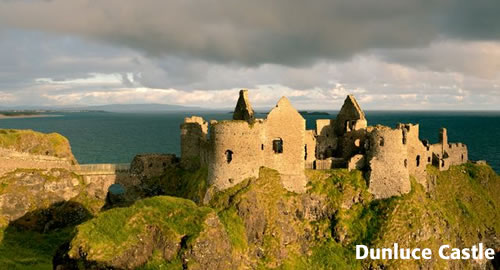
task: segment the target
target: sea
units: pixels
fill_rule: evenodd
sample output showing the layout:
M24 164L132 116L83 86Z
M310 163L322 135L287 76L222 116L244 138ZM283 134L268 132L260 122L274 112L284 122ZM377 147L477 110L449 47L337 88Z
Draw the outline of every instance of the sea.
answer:
M218 120L231 119L232 114L225 112L208 111L204 112L194 112L134 113L90 112L78 112L56 113L47 117L31 118L18 118L0 119L0 128L7 129L29 129L47 133L56 132L66 136L69 140L74 154L79 163L83 164L100 163L129 163L135 155L142 153L171 153L180 154L180 126L185 117L193 115L201 116L206 120L214 119ZM399 123L420 123L420 139L426 139L433 143L437 142L440 127L446 127L448 131L449 142L462 142L468 145L470 160L486 160L496 172L500 174L500 111L365 111L366 117L369 125L381 124L394 127ZM315 119L334 118L338 112L329 112L331 115L316 115L310 114L304 115L308 129L315 129ZM266 114L257 114L257 118L265 118Z

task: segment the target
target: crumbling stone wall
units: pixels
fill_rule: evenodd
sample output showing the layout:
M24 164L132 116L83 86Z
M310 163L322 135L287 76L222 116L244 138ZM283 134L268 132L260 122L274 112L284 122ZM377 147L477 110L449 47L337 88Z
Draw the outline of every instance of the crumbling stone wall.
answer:
M239 95L239 99L238 99L236 107L233 113L233 120L243 120L248 122L251 123L255 120L254 113L253 109L248 98L248 91L244 89L239 91Z
M304 159L306 163L311 164L313 163L316 158L316 154L317 150L316 148L317 144L316 137L316 132L313 130L306 130L305 133L304 144L305 142L304 148L305 154Z
M186 117L183 124L181 124L181 165L187 169L196 169L208 164L208 143L207 139L208 127L208 123L201 117L193 116L191 117Z
M426 187L426 166L430 163L428 157L430 154L423 142L419 138L419 124L400 124L396 127L401 131L403 137L401 142L406 146L407 150L408 168L409 174L414 176L419 183Z
M364 112L361 109L354 96L348 95L335 120L334 125L334 129L337 136L341 136L347 132L354 130L358 130L366 127L367 124Z
M219 189L223 189L233 186L247 178L258 176L259 170L262 166L278 170L281 176L284 187L289 190L299 192L304 191L306 180L304 173L305 162L307 158L305 150L307 143L312 144L311 152L314 153L315 143L311 132L306 140L305 120L292 106L287 98L282 98L265 119L257 119L250 122L243 120L212 122L210 133L210 144L208 174L208 182ZM309 158L314 161L314 154Z
M449 143L448 140L447 131L445 128L441 128L439 135L439 143L431 145L430 148L432 152L432 164L437 167L441 170L448 170L450 166L462 164L468 161L468 151L466 145L462 143Z
M135 156L131 163L130 168L130 173L137 176L141 178L149 178L161 176L165 173L167 169L175 168L179 163L179 159L173 154L140 154Z
M263 166L279 170L283 184L288 190L302 192L306 184L303 168L318 169L346 168L350 170L357 169L365 172L369 182L369 190L378 198L385 198L410 192L410 174L426 188L426 165L433 164L443 171L451 166L467 162L467 147L460 143L448 144L446 129L441 130L440 143L432 145L419 139L419 124L398 124L396 128L381 126L369 127L364 113L353 96L348 95L336 119L317 119L316 130L306 130L304 119L284 96L264 119L256 119L246 91L242 89L233 115L233 121L211 122L210 140L207 136L208 124L200 117L187 118L182 126L182 164L186 167L198 167L203 164L208 164L208 183L220 189L224 189L233 186L247 178L258 176L259 168Z
M369 167L367 174L369 185L369 191L377 198L385 198L396 195L408 193L411 189L408 166L408 154L406 145L403 144L403 137L401 129L394 129L383 126L368 127L368 140L366 152L367 163Z
M337 148L338 139L335 133L334 128L334 124L335 120L331 119L316 119L316 143L317 141L316 150L316 157L321 160L326 159L330 157L333 157L335 152Z

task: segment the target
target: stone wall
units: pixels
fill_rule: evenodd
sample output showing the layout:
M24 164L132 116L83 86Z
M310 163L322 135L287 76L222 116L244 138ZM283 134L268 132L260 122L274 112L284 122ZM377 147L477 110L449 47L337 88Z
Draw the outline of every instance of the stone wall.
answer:
M316 161L316 154L317 150L316 148L317 144L316 137L316 132L313 130L306 130L305 132L305 136L304 140L305 145L304 148L305 154L304 158L305 162L310 164L314 162L315 159Z
M337 137L334 130L334 126L335 120L331 119L316 119L316 132L317 136L316 139L317 143L316 150L316 158L321 159L325 159L333 156L337 148Z
M276 153L270 146L264 150L264 166L278 170L280 173L284 187L292 191L303 191L307 182L304 174L305 162L305 124L305 120L291 104L287 98L282 97L277 104L268 115L266 122L266 137L265 145L272 146L274 140L281 139L283 144L283 149L282 153Z
M408 170L410 175L414 176L419 183L426 187L426 166L430 163L428 157L432 154L419 138L419 124L398 124L397 129L401 130L403 138L402 137L403 143L407 148Z
M313 161L315 157L315 140L313 131L306 134L305 125L305 119L294 109L286 98L282 98L271 111L266 119L257 119L225 121L217 122L213 121L210 129L208 173L208 183L219 189L225 189L235 185L247 178L258 176L259 170L262 166L278 170L281 176L284 187L291 191L301 192L305 189L306 181L304 171L306 159ZM306 155L306 144L311 144L307 148L311 156ZM246 108L250 107L247 102L242 102Z
M179 159L173 154L139 154L141 155L136 155L130 165L130 173L137 176L141 178L147 178L158 177L162 175L169 169L176 167L179 163Z
M186 117L183 124L181 124L181 163L184 168L189 169L196 169L208 163L208 152L207 154L208 146L207 136L208 132L208 123L201 117L195 116L190 117Z
M450 166L462 164L468 161L468 153L467 146L462 143L449 143L448 140L447 131L445 128L441 128L439 136L439 143L431 145L430 149L432 152L432 164L437 167L441 170L448 170Z
M212 124L210 131L210 146L208 172L208 183L220 189L224 189L237 184L247 178L258 176L259 169L263 164L263 152L267 150L270 146L264 144L264 125L262 121L258 121L253 124L240 120L238 121L224 121Z
M383 126L376 126L367 128L368 134L368 141L366 145L366 155L368 168L367 176L369 184L369 191L377 198L385 198L396 195L408 193L411 189L409 178L408 161L408 154L406 145L403 144L403 135L401 129L394 129Z

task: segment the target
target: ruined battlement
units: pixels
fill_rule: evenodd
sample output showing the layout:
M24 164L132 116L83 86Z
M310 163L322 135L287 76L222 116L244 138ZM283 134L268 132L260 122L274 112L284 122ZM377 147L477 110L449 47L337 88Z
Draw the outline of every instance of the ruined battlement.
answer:
M393 128L381 125L369 126L365 115L353 95L348 95L336 118L332 119L317 119L315 130L306 130L304 119L285 96L281 98L265 119L256 119L246 90L241 90L233 115L233 120L218 121L210 120L210 135L207 134L208 123L200 117L187 117L181 127L182 164L187 167L208 166L208 184L220 190L231 187L250 177L257 177L260 167L269 167L280 172L283 186L293 192L303 192L307 181L304 175L304 169L323 169L340 168L357 169L364 172L368 182L370 192L378 199L408 193L411 189L410 176L414 176L421 185L426 186L426 165L433 165L444 171L450 166L467 162L467 147L461 143L449 143L446 128L439 131L439 144L430 144L419 139L419 124L401 123Z

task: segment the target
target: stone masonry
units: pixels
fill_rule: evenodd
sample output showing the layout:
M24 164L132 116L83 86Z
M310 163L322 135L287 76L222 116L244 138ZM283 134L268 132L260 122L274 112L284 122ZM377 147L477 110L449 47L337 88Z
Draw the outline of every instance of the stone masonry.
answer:
M364 113L354 97L349 94L335 119L317 119L315 130L306 130L304 119L285 96L281 98L265 119L256 119L246 91L242 89L231 121L210 121L210 126L203 118L195 116L187 118L181 126L181 165L188 169L194 169L204 166L208 167L208 183L219 191L233 186L250 177L258 177L260 167L268 167L280 171L283 187L294 192L304 192L307 181L304 172L304 168L315 169L348 168L360 170L364 172L368 182L369 190L376 198L385 198L407 193L411 190L410 175L426 187L426 165L433 165L442 170L446 170L452 165L462 164L468 160L466 144L458 143L448 143L446 128L441 129L439 143L433 145L419 139L419 124L399 124L394 128L378 125L369 127Z

